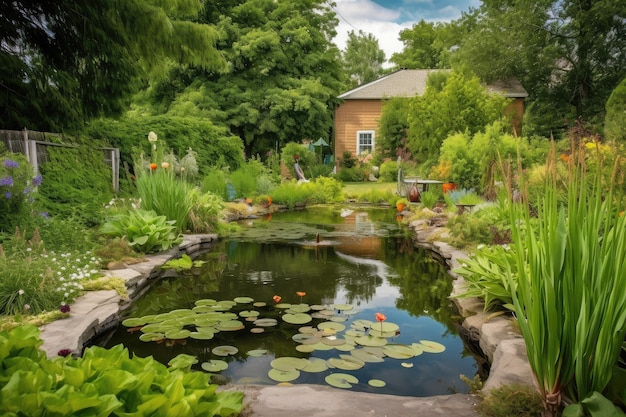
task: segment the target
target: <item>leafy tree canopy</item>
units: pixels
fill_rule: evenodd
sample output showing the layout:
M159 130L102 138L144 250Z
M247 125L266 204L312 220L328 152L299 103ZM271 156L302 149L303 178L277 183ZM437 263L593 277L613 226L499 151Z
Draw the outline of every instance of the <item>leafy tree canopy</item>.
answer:
M83 122L101 115L117 115L126 109L130 96L140 88L139 78L142 73L160 67L167 58L206 69L219 70L225 63L214 48L217 32L210 26L193 22L202 5L193 0L102 0L16 1L0 0L0 38L0 104L5 128L19 129L25 126L32 129L61 131L82 126Z
M331 43L337 23L336 15L324 0L296 0L290 1L256 0L207 2L204 15L205 23L216 24L220 37L218 46L228 63L228 71L222 74L195 68L173 65L166 79L155 81L139 105L138 112L178 114L185 112L187 116L210 117L214 123L227 126L230 132L243 140L247 157L305 138L328 137L332 124L332 112L337 96L345 85L338 48Z
M626 142L626 77L612 93L608 99L606 107L605 130L606 139L617 141L622 143Z
M344 67L344 70L349 78L347 89L351 89L363 84L373 81L380 77L384 73L382 65L385 61L385 52L379 47L378 40L371 33L365 34L362 30L357 34L353 31L349 32L346 48L342 55Z
M505 79L511 76L517 77L530 94L527 112L532 113L526 118L525 125L529 130L524 134L533 133L549 136L551 132L567 127L567 122L582 118L597 124L602 121L605 103L611 92L626 75L626 3L609 0L547 0L533 3L531 8L526 0L484 0L477 16L464 16L475 24L474 28L464 39L454 59L467 65L483 80ZM533 120L532 126L526 121Z

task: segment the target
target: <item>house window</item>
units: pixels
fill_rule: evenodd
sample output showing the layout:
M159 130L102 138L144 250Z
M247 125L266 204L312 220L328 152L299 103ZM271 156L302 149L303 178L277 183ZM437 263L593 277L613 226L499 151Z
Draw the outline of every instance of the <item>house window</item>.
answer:
M357 131L357 155L364 153L362 152L367 152L372 153L374 149L374 131Z

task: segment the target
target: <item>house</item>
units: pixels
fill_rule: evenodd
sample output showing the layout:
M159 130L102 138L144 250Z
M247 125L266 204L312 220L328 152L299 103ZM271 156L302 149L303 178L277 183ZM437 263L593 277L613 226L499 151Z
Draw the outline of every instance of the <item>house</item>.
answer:
M426 89L426 82L430 73L438 71L449 71L437 69L402 69L351 90L342 94L338 98L344 101L335 109L334 126L335 137L334 144L334 151L337 166L340 161L336 160L347 150L354 155L358 155L365 151L373 151L375 147L378 124L384 100L393 97L412 97L416 95L422 95ZM521 132L521 127L524 108L524 99L529 95L518 80L510 80L506 82L499 81L486 85L489 91L503 93L505 97L513 99L504 113L512 114L513 127L515 132Z

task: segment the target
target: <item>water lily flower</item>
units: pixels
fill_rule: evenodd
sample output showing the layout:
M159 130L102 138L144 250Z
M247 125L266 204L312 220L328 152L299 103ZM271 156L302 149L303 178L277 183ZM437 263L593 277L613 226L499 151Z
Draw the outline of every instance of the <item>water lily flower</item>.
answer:
M278 295L274 295L273 298L273 299L275 303L279 303L281 301L282 297Z
M157 164L155 163L151 163L150 165L150 169L154 171L155 170L157 169Z
M378 313L378 311L375 315L377 321L381 323L381 327L380 331L382 336L383 330L383 322L388 318L382 313Z
M300 303L302 303L302 297L306 296L306 292L301 291L297 291L299 292L296 292L296 296L297 294L300 298Z

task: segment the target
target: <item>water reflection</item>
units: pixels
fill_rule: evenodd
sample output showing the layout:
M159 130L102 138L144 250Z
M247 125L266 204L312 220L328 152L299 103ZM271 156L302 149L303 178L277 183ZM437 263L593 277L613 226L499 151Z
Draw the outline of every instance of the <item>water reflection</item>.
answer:
M244 331L216 333L215 338L207 341L187 340L185 344L166 346L140 342L136 334L128 335L124 329L119 329L108 342L109 346L122 342L132 351L141 356L151 355L165 363L179 353L197 355L200 362L216 359L210 348L221 345L233 345L239 348L238 354L227 359L231 366L218 377L223 382L276 384L266 376L273 358L286 356L330 358L346 352L328 351L298 352L292 338L300 326L287 324L280 319L281 311L274 308L273 295L280 295L285 303L300 303L298 292L307 292L302 301L308 304L352 304L358 313L347 317L346 325L357 319L373 320L376 312L384 313L390 322L400 325L400 334L393 338L392 343L411 344L426 339L444 344L447 350L441 354L424 354L410 359L413 368L403 368L398 360L388 359L383 363L370 364L352 373L362 381L354 390L401 395L425 396L467 391L468 387L458 378L461 373L471 376L477 371L476 362L468 354L456 331L455 312L448 298L451 291L451 282L444 268L425 251L414 247L410 234L396 223L392 210L363 210L356 208L350 213L326 207L298 212L275 214L270 222L259 221L219 244L201 257L207 263L178 277L164 279L130 308L127 315L134 317L193 307L196 300L206 298L221 300L245 296L268 303L267 307L258 308L262 317L277 318L281 326L269 328L262 334L251 334L249 322ZM294 383L325 383L324 378L331 370L322 374L303 374ZM259 358L250 358L244 353L254 349L268 349L272 354ZM386 380L388 385L383 388L370 388L366 382L372 378ZM331 245L301 245L301 241L316 241L319 234L320 239L338 243ZM251 309L250 305L235 306L234 312ZM319 319L307 325L317 325Z

